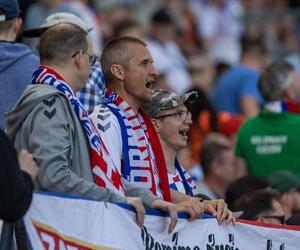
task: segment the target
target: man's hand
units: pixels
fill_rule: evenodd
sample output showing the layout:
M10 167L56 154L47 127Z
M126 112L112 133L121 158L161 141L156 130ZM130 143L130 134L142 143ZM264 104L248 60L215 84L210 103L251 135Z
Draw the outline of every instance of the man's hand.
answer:
M22 170L28 173L31 177L34 180L38 173L38 168L33 158L32 154L30 154L27 150L23 149L19 152L18 157L19 163L21 170Z
M143 205L142 200L138 197L127 197L127 203L131 205L135 208L136 212L136 218L138 226L142 227L144 225L145 213L145 209Z
M189 221L193 221L193 220L201 218L203 214L204 210L204 206L200 201L198 198L192 198L192 197L189 199L181 202L176 205L177 212L186 212L190 214L190 216Z
M171 220L171 222L169 226L168 231L169 234L172 233L177 223L178 219L178 217L176 207L175 205L169 202L164 201L160 199L157 199L153 201L151 205L151 208L156 209L158 209L169 213Z
M227 208L227 205L223 199L219 199L217 200L204 200L203 203L205 212L207 212L215 216L219 224L220 224L225 220L226 220L226 224L232 223L234 224L236 220L235 219L232 212Z

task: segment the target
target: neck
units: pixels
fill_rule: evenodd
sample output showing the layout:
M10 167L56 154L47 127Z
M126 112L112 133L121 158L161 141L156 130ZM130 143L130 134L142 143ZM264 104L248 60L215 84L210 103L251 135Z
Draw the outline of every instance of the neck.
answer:
M141 103L134 97L130 95L128 95L128 93L121 88L115 86L124 86L119 81L108 86L108 88L119 95L131 108L135 113L137 113L139 108L142 106L142 103Z
M3 41L14 42L16 39L17 35L15 34L16 33L10 32L6 34L0 34L0 40Z
M204 182L209 186L211 190L219 196L221 197L225 197L225 193L228 186L229 185L225 185L221 182L215 178L210 176L205 176L204 178Z
M252 69L259 71L261 70L261 64L258 60L257 58L253 58L248 56L245 56L241 58L240 62L241 64L246 66Z
M163 151L166 164L167 168L170 173L175 173L176 169L175 164L176 152L173 148L168 145L165 144L163 140L160 139L160 141Z
M68 69L68 67L62 67L55 65L50 65L48 64L44 66L46 66L53 70L61 76L70 88L71 88L74 93L78 91L81 88L79 87L78 86L78 79L74 74L72 70Z

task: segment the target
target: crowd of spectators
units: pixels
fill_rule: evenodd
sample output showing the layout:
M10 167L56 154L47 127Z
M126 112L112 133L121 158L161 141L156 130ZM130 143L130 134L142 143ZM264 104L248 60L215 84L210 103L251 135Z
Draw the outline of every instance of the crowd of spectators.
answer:
M127 202L136 208L138 226L144 222L144 206L169 211L171 218L169 233L177 222L176 210L189 213L191 220L200 218L204 211L213 214L220 221L234 221L232 211L243 211L241 218L264 223L300 225L300 166L298 134L298 119L300 123L300 2L291 0L262 0L258 1L236 0L113 0L37 0L19 1L20 10L16 1L0 0L0 125L19 152L19 159L1 129L1 148L5 144L10 156L7 160L1 155L3 166L13 168L13 173L4 172L22 185L28 185L23 195L16 187L12 188L19 197L24 197L24 204L19 206L20 211L15 211L15 201L10 199L0 205L0 218L10 223L22 217L29 205L33 185L26 171L32 176L36 189L82 195L98 200ZM111 178L106 171L97 168L97 161L111 167L114 181L110 188L104 184L102 177ZM10 210L16 213L7 215Z

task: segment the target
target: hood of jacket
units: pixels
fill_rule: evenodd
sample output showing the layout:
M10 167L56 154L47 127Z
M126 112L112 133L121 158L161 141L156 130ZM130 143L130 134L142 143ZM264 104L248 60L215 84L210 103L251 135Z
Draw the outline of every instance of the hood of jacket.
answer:
M19 99L14 107L10 112L6 113L7 130L7 134L9 138L13 141L15 140L16 133L26 118L32 111L37 105L45 99L51 96L60 95L64 96L64 94L54 87L52 86L40 84L36 84L32 85L28 85L22 95Z
M26 45L18 43L5 41L0 41L0 59L1 57L0 64L0 73L4 71L15 63L22 58L33 54L32 53L31 51Z

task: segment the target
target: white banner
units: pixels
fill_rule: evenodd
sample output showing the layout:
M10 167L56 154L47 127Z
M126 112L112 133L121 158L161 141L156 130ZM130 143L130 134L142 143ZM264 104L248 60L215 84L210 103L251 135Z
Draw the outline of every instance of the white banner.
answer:
M157 250L255 250L293 250L300 249L300 234L299 227L269 226L239 222L234 225L219 225L213 217L189 222L185 219L180 219L173 233L167 235L167 227L170 220L164 214L154 210L147 210L147 214L143 228L139 228L135 222L135 214L128 205L92 201L74 197L52 194L35 193L32 204L24 219L26 229L32 246L34 250L38 249L73 250L78 249L82 250L91 249L127 249L132 250L136 249Z

